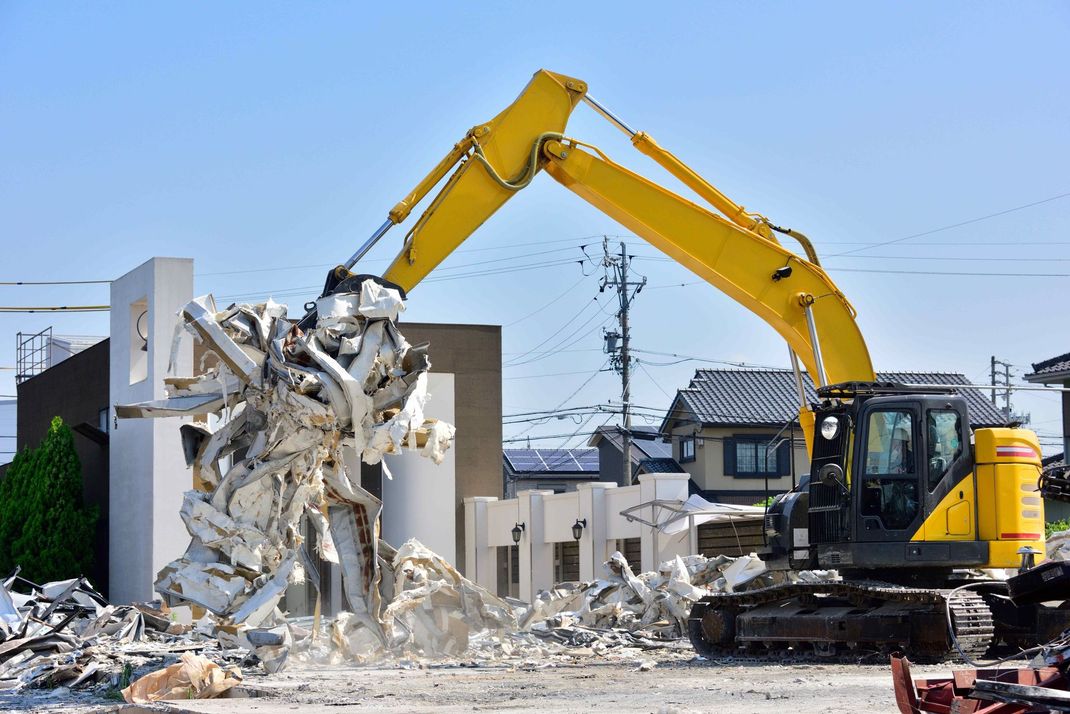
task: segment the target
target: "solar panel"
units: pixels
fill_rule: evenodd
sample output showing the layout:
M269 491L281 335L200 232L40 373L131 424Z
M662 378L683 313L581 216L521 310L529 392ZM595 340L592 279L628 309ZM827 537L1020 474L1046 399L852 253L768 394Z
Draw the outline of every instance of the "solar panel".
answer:
M636 440L632 443L645 453L649 458L672 458L672 445L658 440Z
M599 468L598 449L581 448L573 449L505 449L502 454L514 472L538 473L553 472L563 473L574 472L597 472Z

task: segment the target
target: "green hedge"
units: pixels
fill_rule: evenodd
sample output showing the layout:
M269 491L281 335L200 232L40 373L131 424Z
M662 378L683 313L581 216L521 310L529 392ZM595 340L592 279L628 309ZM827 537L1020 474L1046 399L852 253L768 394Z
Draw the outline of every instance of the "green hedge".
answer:
M74 447L72 433L59 417L54 417L46 436L38 447L22 449L15 457L0 485L0 575L7 575L20 565L22 577L40 583L85 575L92 563L94 532L98 515L97 508L83 506L81 465Z

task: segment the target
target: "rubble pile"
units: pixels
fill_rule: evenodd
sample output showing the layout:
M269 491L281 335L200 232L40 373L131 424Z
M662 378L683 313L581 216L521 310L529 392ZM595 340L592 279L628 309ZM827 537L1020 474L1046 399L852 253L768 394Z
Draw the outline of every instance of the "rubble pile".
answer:
M452 443L454 427L426 417L428 345L409 345L395 323L405 304L399 290L374 278L348 280L343 290L319 299L314 323L289 321L286 308L273 302L217 309L211 295L193 300L182 309L171 362L185 330L205 347L199 377L167 377L167 399L116 407L119 418L210 415L210 419L181 425L184 453L199 488L186 492L180 513L191 539L185 553L159 571L155 585L163 603L112 607L82 579L29 587L27 595L14 591L15 576L0 589L0 687L79 685L96 681L122 685L128 702L176 696L215 696L240 682L240 670L221 668L192 651L277 672L291 655L306 661L369 662L387 657L506 658L541 656L581 646L604 652L608 648L669 641L684 636L690 604L705 594L770 584L772 578L756 555L739 558L691 556L668 561L656 572L635 575L620 552L610 557L602 580L553 588L531 605L498 597L460 575L452 565L413 539L396 550L379 538L380 501L360 485L360 463L375 464L407 447L438 463ZM307 580L319 590L318 568L303 534L311 531L318 558L339 565L350 610L328 622L288 619L278 606L288 585ZM165 666L130 684L119 675L149 663ZM181 609L190 625L173 623L170 608Z
M19 577L17 573L0 583L0 689L20 689L27 686L48 687L74 687L116 674L128 665L138 665L161 653L174 651L178 636L189 629L170 620L166 611L150 604L112 606L83 578L48 583L40 585Z
M1046 540L1046 560L1061 560L1065 561L1070 560L1070 530L1064 530L1048 536Z
M812 582L839 579L837 571L807 571L789 574L767 572L763 562L754 554L735 558L722 555L711 558L700 555L679 556L660 565L658 571L635 575L623 555L616 551L604 565L605 578L575 586L561 586L540 595L523 621L524 628L533 633L563 642L592 641L592 635L576 633L616 631L609 638L614 641L621 631L655 640L669 640L687 637L687 617L695 601L712 593L741 591L773 585L788 577Z
M192 539L184 555L160 571L154 587L170 606L188 604L206 608L234 643L255 650L270 671L282 666L293 639L277 606L288 585L308 578L318 590L320 580L300 529L304 520L315 530L316 551L322 560L340 565L351 612L333 626L357 659L376 649L397 649L415 631L383 609L383 591L392 592L395 584L383 582L379 534L380 501L360 486L360 463L379 464L383 456L411 448L439 463L452 442L453 426L424 416L429 362L426 345L411 346L395 326L404 304L400 291L372 278L317 300L315 324L304 329L286 318L287 309L271 301L217 310L211 295L193 300L181 310L182 327L200 341L212 362L195 378L166 378L168 399L118 408L121 418L211 413L219 417L212 427L201 421L182 426L184 452L203 488L186 492L180 514Z

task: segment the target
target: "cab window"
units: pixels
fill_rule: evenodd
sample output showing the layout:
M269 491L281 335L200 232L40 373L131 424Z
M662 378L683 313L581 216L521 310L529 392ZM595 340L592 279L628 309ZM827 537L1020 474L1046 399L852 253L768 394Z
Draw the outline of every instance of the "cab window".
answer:
M866 475L901 474L911 474L915 472L914 461L912 414L906 411L874 411L869 417L865 471Z
M885 530L901 530L911 526L919 512L919 485L916 477L913 416L911 412L900 410L883 410L870 413L867 422L866 445L860 502L862 516L879 520Z
M956 410L930 410L927 415L929 491L933 490L947 472L950 467L963 453L963 447L961 439L961 416Z

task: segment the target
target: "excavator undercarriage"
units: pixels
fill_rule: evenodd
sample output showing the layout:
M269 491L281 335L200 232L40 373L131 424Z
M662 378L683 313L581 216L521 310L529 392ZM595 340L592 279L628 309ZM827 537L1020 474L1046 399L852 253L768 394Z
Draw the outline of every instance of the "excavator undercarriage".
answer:
M697 652L708 657L790 650L797 654L832 657L870 652L908 651L914 661L943 659L959 650L973 657L982 656L993 642L996 628L991 611L982 596L974 592L949 589L912 588L871 581L846 581L822 583L799 583L773 586L740 593L715 594L702 599L694 605L689 621L689 637Z

